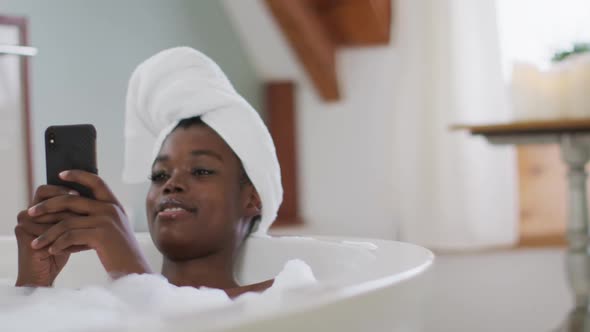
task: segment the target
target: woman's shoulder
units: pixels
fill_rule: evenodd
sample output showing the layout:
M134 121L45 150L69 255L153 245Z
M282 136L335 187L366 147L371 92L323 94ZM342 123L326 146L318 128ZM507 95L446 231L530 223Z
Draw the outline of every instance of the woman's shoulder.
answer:
M234 298L239 296L245 293L252 292L256 292L260 293L273 286L274 280L275 279L272 279L261 282L244 286L240 286L235 288L225 289L225 291L230 298Z
M232 299L245 293L252 292L260 293L265 291L270 288L282 290L307 286L316 283L317 281L312 271L310 266L300 259L293 259L286 262L282 270L275 278L258 283L224 290Z

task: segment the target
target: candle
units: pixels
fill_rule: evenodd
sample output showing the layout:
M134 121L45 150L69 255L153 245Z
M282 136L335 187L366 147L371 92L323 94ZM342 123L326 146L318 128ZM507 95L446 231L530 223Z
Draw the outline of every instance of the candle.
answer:
M590 117L590 54L585 54L571 56L571 59L566 60L567 66L567 75L568 89L565 100L568 106L569 114L572 117Z
M516 120L528 120L570 118L590 117L590 54L583 54L572 56L561 62L554 64L544 71L534 65L522 62L514 63L511 87L513 111Z

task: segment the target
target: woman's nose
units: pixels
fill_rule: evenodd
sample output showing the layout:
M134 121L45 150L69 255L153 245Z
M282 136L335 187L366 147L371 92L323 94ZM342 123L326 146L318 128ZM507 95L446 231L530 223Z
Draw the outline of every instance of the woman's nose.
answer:
M174 172L168 180L165 185L163 189L163 193L167 194L183 192L186 190L185 179L183 179L183 175L178 174L182 172Z

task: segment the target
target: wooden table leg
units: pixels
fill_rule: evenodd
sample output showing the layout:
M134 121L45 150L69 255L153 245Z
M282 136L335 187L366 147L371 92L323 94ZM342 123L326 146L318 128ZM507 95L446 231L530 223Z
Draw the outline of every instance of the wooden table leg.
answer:
M590 159L590 141L589 137L577 136L573 134L564 134L561 138L561 152L568 169L569 198L568 220L567 232L568 248L566 256L566 269L575 302L575 307L570 314L562 330L567 331L590 331L590 315L588 311L590 302L590 255L589 226L586 182L588 177L584 167Z

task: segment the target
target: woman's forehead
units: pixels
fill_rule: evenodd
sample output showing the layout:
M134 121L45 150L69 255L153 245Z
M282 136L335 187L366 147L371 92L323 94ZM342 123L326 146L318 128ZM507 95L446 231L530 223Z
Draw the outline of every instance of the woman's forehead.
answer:
M208 151L218 155L222 160L226 161L237 159L231 148L227 144L213 129L205 125L196 125L185 128L180 127L172 131L164 141L160 151L159 156L165 155L172 156L186 156L195 155L194 151Z

